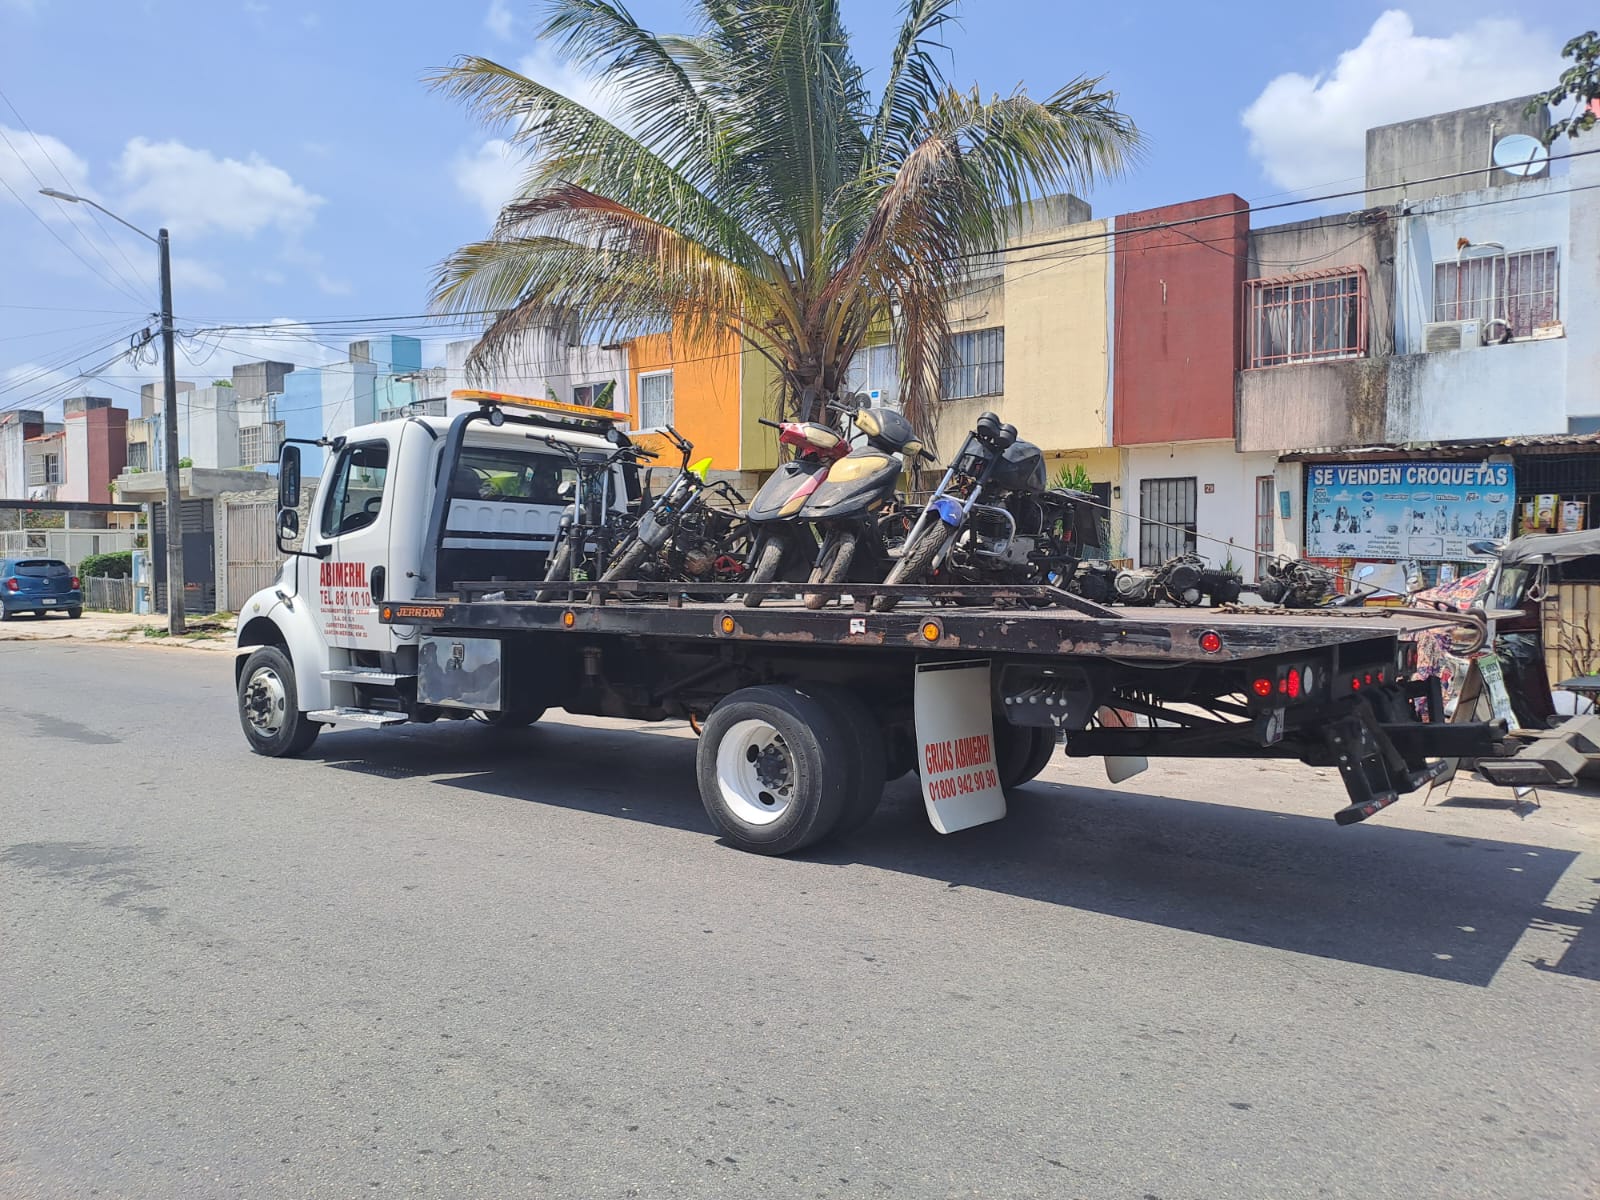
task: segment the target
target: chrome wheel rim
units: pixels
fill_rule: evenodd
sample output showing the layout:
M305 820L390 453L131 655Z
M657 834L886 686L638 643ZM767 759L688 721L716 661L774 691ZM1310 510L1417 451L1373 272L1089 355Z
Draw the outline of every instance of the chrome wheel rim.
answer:
M266 737L276 735L283 727L287 719L287 690L278 673L272 667L259 667L251 674L245 690L243 708L245 717L253 730Z

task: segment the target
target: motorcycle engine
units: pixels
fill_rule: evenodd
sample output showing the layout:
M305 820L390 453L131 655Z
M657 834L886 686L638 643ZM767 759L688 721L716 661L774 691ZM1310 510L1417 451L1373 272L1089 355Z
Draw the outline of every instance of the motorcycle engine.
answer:
M709 580L714 577L717 565L717 556L711 548L703 546L696 546L687 550L684 555L682 569L684 574L695 581Z
M1140 568L1130 568L1117 571L1113 583L1117 598L1124 603L1135 604L1151 603L1156 577L1154 572Z

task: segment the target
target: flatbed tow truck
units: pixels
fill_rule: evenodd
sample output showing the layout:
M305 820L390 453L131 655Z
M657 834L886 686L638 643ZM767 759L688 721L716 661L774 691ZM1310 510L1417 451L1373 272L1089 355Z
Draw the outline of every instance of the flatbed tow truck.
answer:
M808 585L837 595L837 605L813 612L794 601L794 582L759 585L770 598L758 609L729 601L730 584L576 582L551 589L542 577L567 497L547 488L559 463L546 438L606 455L627 442L612 413L476 392L477 408L452 418L409 418L362 426L326 443L328 463L301 537L298 445L286 445L280 467L279 545L288 557L278 580L244 604L235 670L241 724L252 749L270 757L304 752L323 728L472 719L503 728L527 726L549 709L632 720L688 719L698 733L698 787L713 828L735 847L784 854L854 830L873 814L887 781L918 770L930 821L944 833L1003 817L1006 791L1034 779L1061 745L1069 756L1103 756L1114 779L1136 772L1149 756L1288 758L1339 770L1349 801L1332 815L1342 824L1362 821L1438 776L1453 760L1508 757L1515 751L1502 722L1446 722L1438 680L1413 680L1407 632L1451 622L1480 643L1486 633L1480 618L1378 609L1326 610L1106 608L1049 587ZM640 495L637 471L617 466L613 504L620 510ZM873 611L872 600L890 589L902 602L889 613Z

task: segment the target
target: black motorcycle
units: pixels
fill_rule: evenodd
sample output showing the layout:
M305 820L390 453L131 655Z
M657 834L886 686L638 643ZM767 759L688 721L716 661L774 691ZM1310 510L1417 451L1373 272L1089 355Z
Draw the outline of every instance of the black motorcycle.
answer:
M544 443L569 460L576 473L572 504L563 515L555 546L547 564L544 583L563 584L605 576L612 545L617 539L617 521L627 519L614 511L613 467L619 464L636 464L641 458L652 459L657 455L636 445L626 444L613 451L578 447L552 437L545 437ZM568 599L573 593L569 587L550 587L536 591L536 600Z
M1048 486L1042 450L1018 438L1014 425L1002 423L994 413L980 415L906 540L897 561L885 580L886 584L947 583L1038 584L1064 587L1076 570L1079 543L1075 535L1077 507L1087 497ZM878 611L890 611L897 603L897 597L879 596Z

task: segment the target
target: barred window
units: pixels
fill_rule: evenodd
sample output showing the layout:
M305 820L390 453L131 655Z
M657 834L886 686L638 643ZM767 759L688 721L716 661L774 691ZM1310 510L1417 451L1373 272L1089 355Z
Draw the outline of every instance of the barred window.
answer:
M1479 254L1434 264L1434 321L1479 320L1487 328L1490 320L1505 320L1512 337L1528 337L1537 326L1553 322L1557 317L1558 268L1556 248L1496 254Z
M941 373L941 388L944 400L952 400L998 395L1004 391L1004 327L986 329L954 334L947 341Z
M1293 363L1360 357L1367 353L1367 293L1365 273L1361 267L1344 267L1294 276L1251 280L1246 283L1248 348L1247 361L1251 369L1287 365Z
M658 429L671 425L674 419L674 382L672 371L651 373L639 376L639 428L644 429Z

